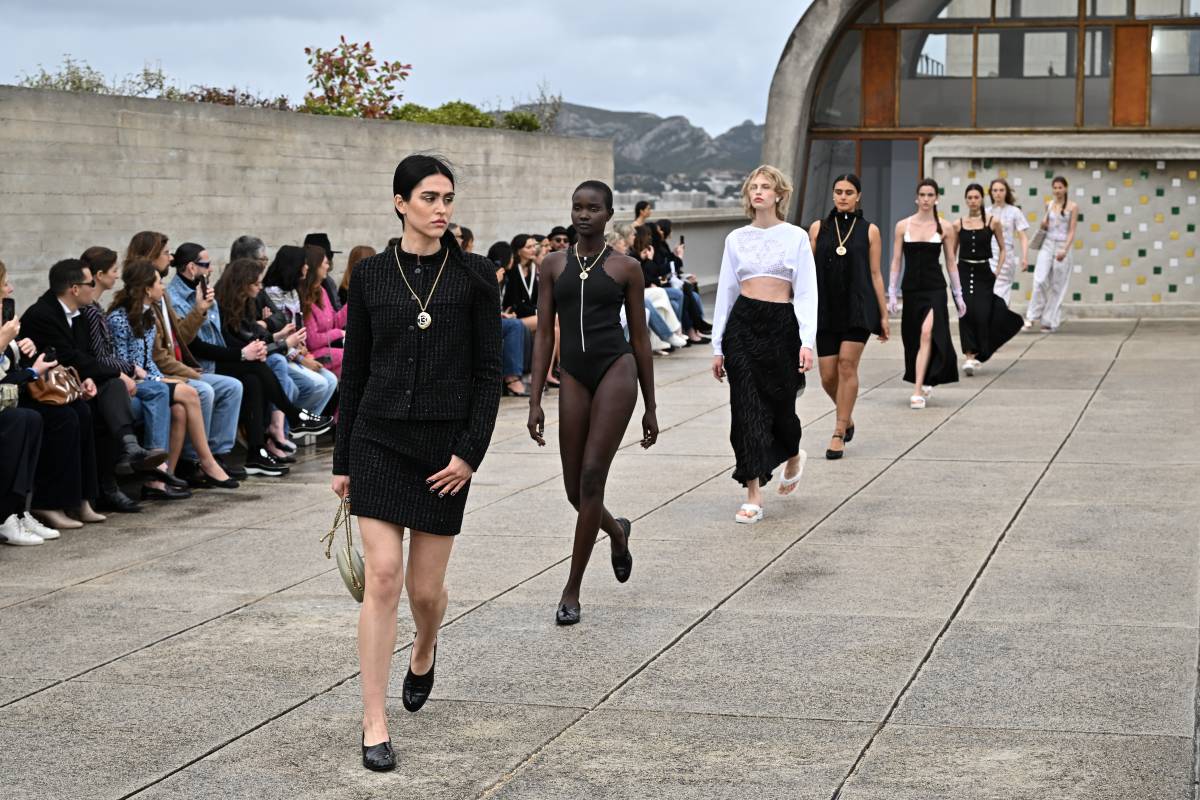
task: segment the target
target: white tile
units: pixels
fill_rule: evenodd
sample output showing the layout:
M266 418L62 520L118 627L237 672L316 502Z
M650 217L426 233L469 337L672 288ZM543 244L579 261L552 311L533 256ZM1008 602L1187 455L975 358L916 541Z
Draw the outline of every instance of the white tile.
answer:
M1116 196L1117 192L1117 191L1115 187L1112 187L1108 188L1107 192L1109 196Z
M1012 182L1014 186L1019 187L1023 185L1023 179L1020 177L1014 177Z
M1102 176L1102 172L1099 170L1093 170L1092 175L1093 179L1100 179Z
M1089 252L1089 253L1092 257L1096 257L1099 256L1100 252L1098 248L1092 248Z
M1115 265L1105 265L1105 274L1113 274L1115 271Z
M1123 292L1128 292L1130 288L1129 284L1127 283L1122 283L1120 286L1120 291Z
M1130 206L1124 206L1123 211L1124 215L1131 215L1132 213L1132 207Z
M1161 241L1155 241L1154 244L1154 249L1157 250L1162 250L1163 248L1163 242Z
M1166 165L1165 161L1161 160L1160 160L1156 162L1156 168L1159 170L1165 169Z
M1038 167L1038 163L1040 163L1036 160L1031 160L1029 163L1029 168L1032 169L1037 169Z
M1185 281L1186 285L1193 285L1194 283L1194 276L1188 275L1190 276L1186 276Z
M956 176L954 177L953 177L951 181L951 185L956 186L960 185L961 181L960 177Z
M1196 205L1197 200L1196 196L1189 196L1187 201L1189 205Z
M1082 272L1082 265L1076 263L1073 267L1073 272L1077 274Z
M1169 261L1169 267L1179 267L1179 258L1171 258Z
M1140 232L1144 232L1148 231L1148 224L1143 222L1139 224L1139 230Z
M1076 196L1081 197L1085 196L1085 189L1081 187L1080 187L1076 189Z
M1181 178L1174 178L1171 185L1176 188L1181 187L1182 183Z

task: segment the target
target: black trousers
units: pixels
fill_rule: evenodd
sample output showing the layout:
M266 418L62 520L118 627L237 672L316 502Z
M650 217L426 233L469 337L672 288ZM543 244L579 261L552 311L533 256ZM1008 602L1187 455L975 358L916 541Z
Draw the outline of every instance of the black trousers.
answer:
M265 434L268 421L268 408L272 405L283 411L290 421L298 419L299 409L290 402L271 369L262 361L217 362L216 373L236 378L243 384L243 391L239 419L245 431L248 448L255 451L265 445Z
M33 501L33 508L51 510L78 509L82 500L95 501L98 489L96 453L91 410L88 401L80 400L62 407L23 400L22 407L36 412L42 419L42 443L37 461Z
M4 454L0 461L0 523L15 513L22 512L27 508L27 498L34 492L36 471L42 436L42 417L35 411L19 407L0 411L0 453Z
M118 377L97 383L98 394L90 400L94 449L94 462L99 475L106 485L111 487L115 483L114 466L123 450L123 440L126 435L134 435L134 419L129 396L124 384Z

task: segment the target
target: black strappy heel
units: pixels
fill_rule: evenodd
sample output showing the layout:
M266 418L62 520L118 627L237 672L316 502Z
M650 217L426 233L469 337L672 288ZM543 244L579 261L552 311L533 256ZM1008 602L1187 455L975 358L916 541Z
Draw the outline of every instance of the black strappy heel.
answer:
M842 458L844 454L844 448L842 451L838 451L830 449L826 449L826 455L827 460L837 460ZM841 439L845 445L846 439L845 434L834 433L831 438L837 439Z

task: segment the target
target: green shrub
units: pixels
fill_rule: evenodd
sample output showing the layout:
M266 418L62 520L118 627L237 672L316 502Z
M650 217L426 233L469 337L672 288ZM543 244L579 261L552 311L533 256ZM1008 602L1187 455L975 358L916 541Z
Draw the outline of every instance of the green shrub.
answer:
M518 111L511 111L504 114L503 119L503 127L508 129L520 131L533 132L537 131L541 129L541 125L536 115L530 112Z
M415 103L406 103L394 110L390 118L396 120L427 124L434 124L484 128L491 128L495 126L494 118L473 105L463 101L450 101L435 109L431 109Z

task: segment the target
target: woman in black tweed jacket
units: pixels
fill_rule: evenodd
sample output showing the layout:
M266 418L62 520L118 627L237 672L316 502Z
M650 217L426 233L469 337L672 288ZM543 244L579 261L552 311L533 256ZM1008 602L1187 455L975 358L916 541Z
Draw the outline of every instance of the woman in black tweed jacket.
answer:
M333 461L333 490L340 496L351 495L351 511L359 517L366 569L366 587L358 628L363 691L363 763L370 770L389 770L396 764L386 726L385 698L396 635L397 604L405 582L403 536L406 527L411 533L406 587L417 632L403 689L404 706L411 712L421 708L433 686L437 638L448 600L444 579L455 533L459 533L470 480L486 453L500 399L501 340L495 268L485 257L464 253L447 229L454 201L454 176L443 160L416 154L401 161L394 175L394 203L405 229L399 245L357 263L350 282L338 429Z

